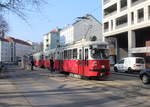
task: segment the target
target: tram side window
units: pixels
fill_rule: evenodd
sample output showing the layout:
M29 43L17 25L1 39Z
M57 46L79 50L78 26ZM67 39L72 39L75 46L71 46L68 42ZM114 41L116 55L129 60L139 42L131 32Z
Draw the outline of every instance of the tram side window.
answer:
M88 53L88 49L85 49L85 59L86 61L89 57Z
M80 48L79 53L79 59L82 59L82 50Z
M66 58L69 59L70 54L69 51L70 50L67 50L67 54Z
M64 54L64 59L67 59L67 51L65 49Z
M69 49L68 54L69 52L68 59L71 59L71 50L70 51Z
M68 59L72 59L72 50L68 50L68 57L67 55Z
M64 59L64 52L62 52L62 59Z
M45 56L41 55L40 58L40 60L43 60L43 57Z
M45 56L45 59L48 60L49 56Z
M73 59L73 50L70 50L70 59Z
M73 49L73 59L77 59L77 49Z

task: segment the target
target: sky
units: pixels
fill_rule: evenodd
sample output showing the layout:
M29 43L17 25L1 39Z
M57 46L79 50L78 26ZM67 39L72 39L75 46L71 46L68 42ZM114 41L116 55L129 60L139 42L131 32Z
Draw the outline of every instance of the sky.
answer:
M31 10L25 11L26 19L28 23L27 23L19 17L11 13L10 12L4 15L6 20L9 24L9 31L7 35L10 36L17 38L17 39L28 40L35 42L42 42L43 38L42 39L43 35L58 27L58 28L62 28L66 25L71 24L75 21L77 17L83 16L88 13L89 14L91 14L97 19L101 22L102 22L102 7L101 0L47 0L46 3L41 5L39 10L35 11L36 10Z

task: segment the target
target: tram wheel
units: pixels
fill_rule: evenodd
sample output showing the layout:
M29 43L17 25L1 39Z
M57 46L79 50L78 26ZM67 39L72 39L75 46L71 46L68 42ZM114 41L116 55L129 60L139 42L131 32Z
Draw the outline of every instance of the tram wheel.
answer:
M98 78L100 79L98 80L103 81L107 81L108 77L109 76L103 76Z
M118 68L116 67L114 67L114 71L117 72L118 72Z

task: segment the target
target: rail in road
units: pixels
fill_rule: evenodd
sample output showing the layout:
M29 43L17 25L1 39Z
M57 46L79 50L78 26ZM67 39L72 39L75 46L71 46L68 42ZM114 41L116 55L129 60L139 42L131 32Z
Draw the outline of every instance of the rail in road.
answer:
M139 73L138 72L134 73L130 73L120 72L114 72L113 70L112 74L119 75L121 75L133 77L139 77Z

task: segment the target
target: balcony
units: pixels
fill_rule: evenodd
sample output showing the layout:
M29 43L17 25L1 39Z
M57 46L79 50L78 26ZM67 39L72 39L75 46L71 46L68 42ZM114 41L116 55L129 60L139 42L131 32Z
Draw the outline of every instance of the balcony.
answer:
M147 1L145 0L131 0L132 7L133 6L134 6L141 3Z
M128 26L128 23L123 23L125 24L121 24L115 27L115 29L118 29L123 28Z
M136 21L139 23L140 23L144 21L144 18L141 18Z
M127 13L126 15L119 17L116 19L116 29L120 28L125 27L128 25L128 18Z
M105 9L104 10L104 16L113 15L111 14L117 12L117 3L116 3L114 4L109 7Z
M133 48L129 50L129 53L149 53L150 51L150 47L140 47L138 48Z
M112 0L104 0L104 5L110 2Z
M109 30L110 29L104 29L104 33L107 33Z

